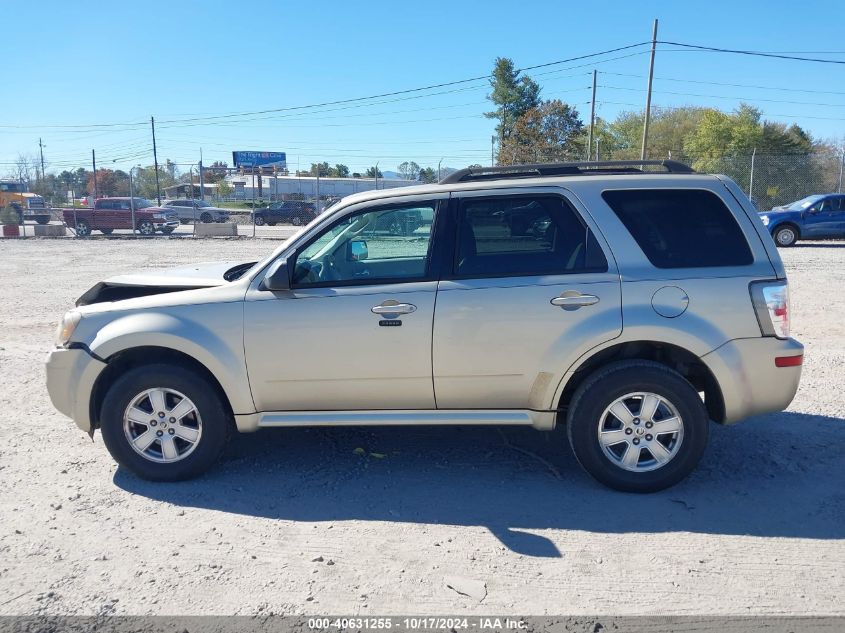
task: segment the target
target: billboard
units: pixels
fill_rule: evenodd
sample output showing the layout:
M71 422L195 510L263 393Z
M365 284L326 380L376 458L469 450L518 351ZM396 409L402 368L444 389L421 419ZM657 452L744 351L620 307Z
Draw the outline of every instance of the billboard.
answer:
M235 168L244 167L258 167L263 166L276 167L280 169L286 169L286 153L282 152L268 152L246 151L233 151L233 160Z

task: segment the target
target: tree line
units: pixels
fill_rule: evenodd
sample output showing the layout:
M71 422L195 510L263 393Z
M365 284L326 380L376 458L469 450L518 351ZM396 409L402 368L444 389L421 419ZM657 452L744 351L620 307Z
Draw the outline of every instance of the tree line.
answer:
M809 194L836 190L842 150L833 141L817 139L798 125L766 120L759 109L743 103L733 112L724 112L711 107L689 106L652 110L648 142L648 158L673 158L685 162L699 172L727 174L747 191L761 208L792 201ZM540 84L516 70L512 59L496 58L488 98L495 107L484 115L495 120L498 141L497 164L503 165L581 160L639 159L644 122L643 111L623 111L612 122L596 117L593 133L593 146L588 148L589 120L586 125L576 107L556 99L542 100Z

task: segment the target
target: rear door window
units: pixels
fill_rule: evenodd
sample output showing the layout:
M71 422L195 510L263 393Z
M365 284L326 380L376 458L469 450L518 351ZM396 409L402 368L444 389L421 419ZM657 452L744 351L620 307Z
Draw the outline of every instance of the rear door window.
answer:
M630 189L604 191L601 196L625 226L651 263L658 269L741 266L753 263L752 253L740 227L732 213L717 195L707 190L689 189Z
M595 238L576 213L563 199L557 196L523 196L484 198L467 198L460 203L457 244L454 273L460 277L536 276L580 272L602 272L607 270L607 262Z

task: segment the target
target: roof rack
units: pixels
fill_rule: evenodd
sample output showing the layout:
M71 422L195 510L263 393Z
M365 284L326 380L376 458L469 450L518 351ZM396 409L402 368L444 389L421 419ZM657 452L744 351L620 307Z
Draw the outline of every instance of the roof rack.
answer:
M686 164L672 160L620 160L618 161L594 161L517 165L509 166L465 168L454 172L439 181L439 184L451 184L465 182L520 178L547 177L577 175L607 175L637 173L645 173L644 166L663 167L670 174L690 174L696 172Z

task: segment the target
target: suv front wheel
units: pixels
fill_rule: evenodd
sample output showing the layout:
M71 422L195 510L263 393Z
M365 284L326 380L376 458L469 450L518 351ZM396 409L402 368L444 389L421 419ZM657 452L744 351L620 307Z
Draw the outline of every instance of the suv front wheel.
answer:
M678 373L663 365L649 361L625 361L607 366L589 377L575 392L569 408L567 431L570 443L577 459L587 472L600 482L615 489L630 492L654 492L674 485L687 476L697 465L706 447L708 436L708 416L701 398L693 386Z
M104 399L101 411L101 431L105 445L118 464L144 479L158 481L176 481L194 477L204 472L219 458L226 443L229 426L225 408L216 391L202 378L186 369L177 366L158 364L134 368L123 374L109 389Z
M783 225L777 228L774 233L774 240L778 246L785 247L793 246L798 238L798 229L792 225L786 224L788 225Z

